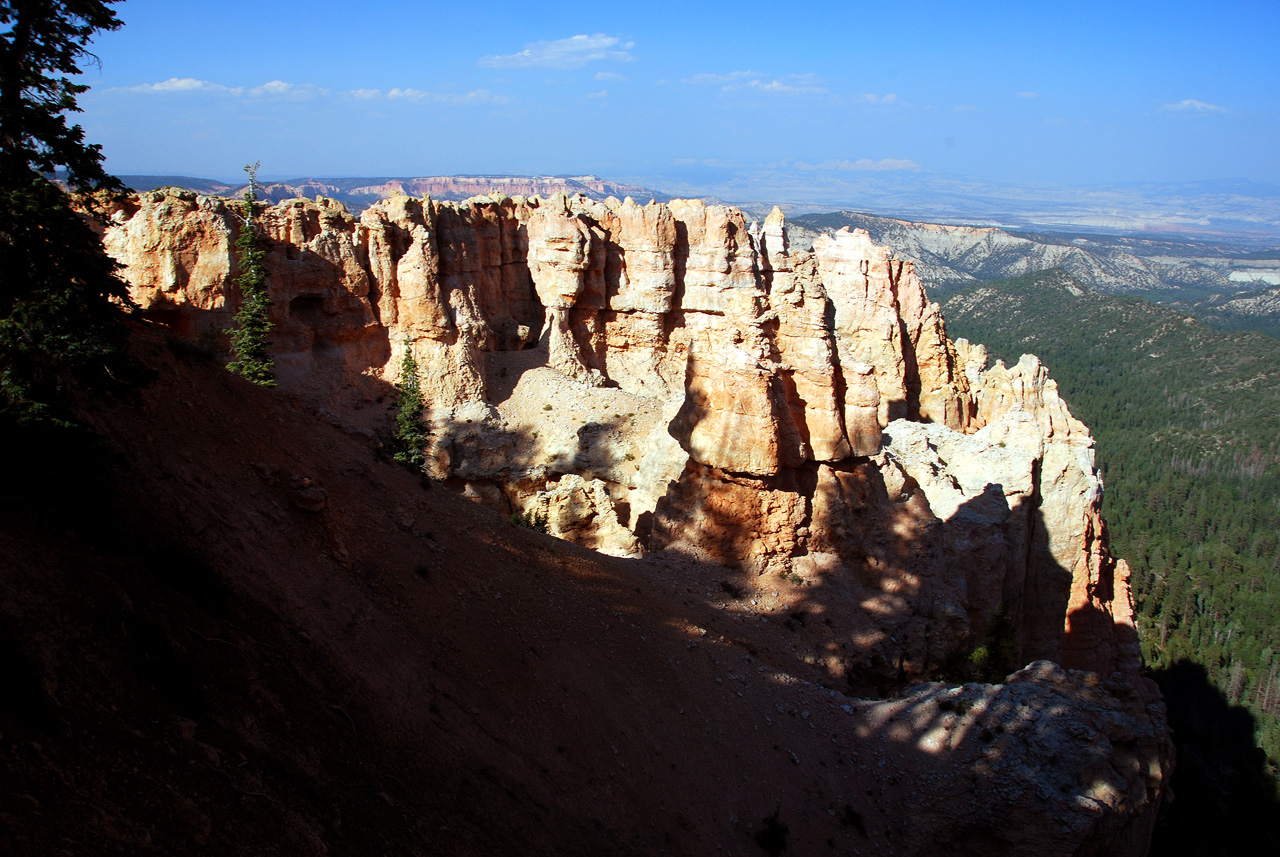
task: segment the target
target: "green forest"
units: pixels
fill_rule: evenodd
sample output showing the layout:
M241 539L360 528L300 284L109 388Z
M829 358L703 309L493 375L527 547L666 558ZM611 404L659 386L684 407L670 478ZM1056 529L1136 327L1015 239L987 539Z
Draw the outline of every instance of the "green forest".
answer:
M1016 361L1023 352L1040 356L1075 415L1091 427L1105 488L1103 504L1114 553L1128 560L1133 570L1145 662L1156 671L1185 659L1200 663L1230 703L1247 707L1257 720L1257 740L1275 765L1280 750L1280 342L1260 334L1220 332L1178 312L1134 297L1096 294L1058 269L976 286L951 294L944 307L950 337L985 343L993 360Z

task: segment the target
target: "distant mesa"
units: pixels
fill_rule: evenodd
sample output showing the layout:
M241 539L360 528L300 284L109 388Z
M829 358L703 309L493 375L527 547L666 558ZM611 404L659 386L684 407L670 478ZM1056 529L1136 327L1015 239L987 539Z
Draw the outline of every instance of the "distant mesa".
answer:
M262 183L258 191L260 199L276 202L298 198L311 199L322 197L340 201L356 215L378 201L399 195L457 201L498 193L510 196L552 196L558 193L569 195L581 194L592 199L602 200L610 196L621 198L630 196L642 202L652 199L661 202L669 201L672 196L643 186L605 180L592 175L562 176L460 176L391 177L301 178ZM210 196L241 197L246 189L245 185L184 176L123 175L120 179L133 191L144 192L169 187L177 187Z

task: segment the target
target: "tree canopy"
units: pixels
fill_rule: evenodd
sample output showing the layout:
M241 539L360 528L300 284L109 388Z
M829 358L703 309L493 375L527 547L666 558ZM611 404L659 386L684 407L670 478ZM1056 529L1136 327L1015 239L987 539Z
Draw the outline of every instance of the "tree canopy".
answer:
M67 193L52 180L55 171L63 172L68 190L83 193L123 190L119 181L104 171L100 147L86 142L82 126L68 123L68 115L79 110L75 99L88 88L72 80L86 62L97 61L87 48L93 34L122 26L111 7L117 0L0 0L0 272L0 417L21 423L54 419L51 407L67 384L108 382L126 368L124 311L132 306L126 287L115 275L116 265L104 252L98 235L73 208Z

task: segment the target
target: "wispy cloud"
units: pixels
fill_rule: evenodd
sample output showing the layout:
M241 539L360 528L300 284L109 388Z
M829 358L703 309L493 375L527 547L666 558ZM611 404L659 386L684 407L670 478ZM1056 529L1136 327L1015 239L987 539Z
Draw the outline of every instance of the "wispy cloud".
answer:
M311 84L297 84L276 80L252 87L229 86L214 82L191 78L171 78L164 81L123 88L117 91L175 95L190 94L210 94L245 99L279 99L302 100L330 97L333 93L328 89ZM375 88L360 88L339 93L365 102L381 99L441 104L503 103L507 98L482 89L463 93L434 92L410 88L395 87L385 92Z
M588 93L585 97L589 99L602 99L608 96L608 90L600 90L600 91Z
M954 112L969 112L976 111L977 107L974 105L967 105L958 105L952 108Z
M683 80L684 83L692 85L726 85L740 83L747 79L762 77L760 73L752 71L735 71L724 74L706 73L697 74Z
M1016 97L1022 99L1034 99L1039 97L1039 93L1034 91L1021 91L1014 94Z
M895 93L888 93L884 95L879 95L869 93L862 95L862 100L868 103L879 104L883 104L887 105L896 103L898 99Z
M743 89L782 95L819 94L828 92L827 88L820 85L821 79L811 74L793 74L775 78L752 71L734 71L726 73L700 73L684 79L685 84L697 86L719 85L724 93Z
M295 84L279 80L270 81L255 87L233 87L209 81L192 78L171 78L162 82L143 84L123 88L125 91L168 94L183 93L187 94L202 93L240 97L244 96L256 98L273 97L296 99L310 99L329 95L330 90L310 84Z
M397 87L388 90L385 97L391 100L441 104L504 103L507 99L503 96L495 95L488 90L480 89L464 93L443 93L427 91L411 88L401 88ZM358 92L366 92L367 90L352 92L353 96Z
M601 34L588 35L577 35L553 41L540 41L527 44L522 51L512 54L484 56L478 61L478 65L494 68L544 67L563 69L577 68L591 62L603 61L626 62L632 59L629 50L634 47L634 41L622 42L620 38Z
M1226 108L1221 106L1193 99L1185 99L1179 102L1167 104L1159 109L1164 112L1227 112Z
M154 83L140 84L135 86L121 88L128 91L163 93L189 93L200 92L239 95L245 91L242 87L230 87L212 82L193 78L171 78L164 81Z
M593 75L593 79L597 81L627 81L626 77L620 74L613 72L602 71Z
M275 80L247 90L246 94L252 97L272 96L299 99L305 99L328 96L330 90L310 84L294 84L279 80Z
M780 94L819 94L828 92L827 88L816 85L816 78L811 75L792 75L782 79L773 79L768 81L756 80L748 81L746 85L750 88L765 92Z
M794 165L799 169L812 170L851 171L874 171L878 172L893 171L918 171L923 169L921 165L909 159L896 159L890 158L875 160L865 158L855 160L837 159L827 160L815 165L799 162Z

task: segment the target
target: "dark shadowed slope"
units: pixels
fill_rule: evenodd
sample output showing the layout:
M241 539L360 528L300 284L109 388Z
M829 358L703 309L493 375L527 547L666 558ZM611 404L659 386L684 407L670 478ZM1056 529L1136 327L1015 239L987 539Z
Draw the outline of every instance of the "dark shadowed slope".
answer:
M144 338L140 349L158 377L136 400L83 409L105 440L101 449L62 437L24 438L4 496L0 532L0 634L7 692L0 703L4 787L0 815L0 851L30 855L155 849L166 854L643 854L768 853L785 830L788 853L930 853L942 835L953 853L983 854L1035 834L1051 853L1136 852L1150 828L1080 806L1043 817L1044 807L1119 742L1160 740L1134 734L1111 694L1130 691L1037 664L1006 685L925 686L890 704L859 700L822 687L822 667L795 661L789 629L724 598L725 569L611 559L524 529L376 458L370 441L324 424L279 393L255 388L202 361L198 349Z

